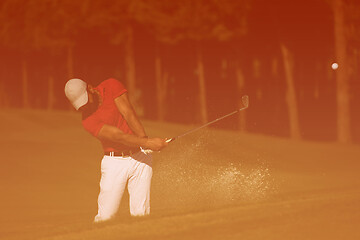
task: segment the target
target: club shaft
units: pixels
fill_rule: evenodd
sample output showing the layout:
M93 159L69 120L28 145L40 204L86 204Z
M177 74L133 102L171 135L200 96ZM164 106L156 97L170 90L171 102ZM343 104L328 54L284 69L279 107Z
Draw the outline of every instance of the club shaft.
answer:
M221 120L237 113L247 108L247 106L246 106L242 108L241 108L223 116L218 118L203 125L196 128L190 130L182 134L172 138L167 141L168 142L170 142L182 137L199 130L217 122Z

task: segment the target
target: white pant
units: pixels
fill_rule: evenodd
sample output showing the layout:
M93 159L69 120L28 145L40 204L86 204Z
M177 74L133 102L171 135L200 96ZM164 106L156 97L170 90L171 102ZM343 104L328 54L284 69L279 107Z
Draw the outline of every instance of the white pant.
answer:
M100 192L98 198L98 213L95 217L94 222L99 222L107 220L114 216L118 210L120 202L124 192L127 182L130 200L130 212L132 216L141 216L150 214L150 189L152 174L152 159L151 155L147 155L142 152L138 153L134 154L130 157L116 157L104 156L101 163L101 169Z

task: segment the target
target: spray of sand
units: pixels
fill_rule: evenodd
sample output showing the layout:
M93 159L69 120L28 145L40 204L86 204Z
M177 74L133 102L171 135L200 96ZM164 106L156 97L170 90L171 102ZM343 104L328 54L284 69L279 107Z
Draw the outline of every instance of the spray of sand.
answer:
M212 207L217 207L244 202L260 201L266 198L270 195L273 188L272 184L273 182L269 168L266 165L265 159L257 158L256 163L248 166L242 164L242 159L223 159L220 153L215 155L208 143L209 133L203 132L189 145L188 143L178 144L175 152L173 148L156 167L153 182L152 203L163 207L176 208L183 210L192 209L200 209Z

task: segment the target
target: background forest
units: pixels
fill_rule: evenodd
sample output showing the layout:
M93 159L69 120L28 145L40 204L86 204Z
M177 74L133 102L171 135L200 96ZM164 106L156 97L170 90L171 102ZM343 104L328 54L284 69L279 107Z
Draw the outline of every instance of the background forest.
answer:
M360 143L360 116L357 105L360 101L360 3L355 0L272 0L184 0L180 1L164 0L0 0L0 107L57 110L71 110L70 106L62 91L68 79L76 77L95 85L110 77L116 78L125 84L139 115L146 119L189 124L201 124L239 108L241 96L247 94L250 98L250 109L236 117L217 123L215 127L298 139ZM339 64L337 69L332 68L333 63Z

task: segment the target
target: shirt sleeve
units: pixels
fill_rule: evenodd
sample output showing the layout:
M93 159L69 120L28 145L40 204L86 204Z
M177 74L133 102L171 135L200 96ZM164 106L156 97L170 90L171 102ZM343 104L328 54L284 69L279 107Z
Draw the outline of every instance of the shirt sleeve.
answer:
M99 120L92 116L89 116L89 117L82 121L82 124L86 131L87 131L91 134L96 137L98 136L99 132L103 126L104 124L103 122Z
M112 78L108 80L109 82L110 87L112 94L113 99L114 99L120 96L126 92L127 92L127 90L123 84L119 81L115 79Z

